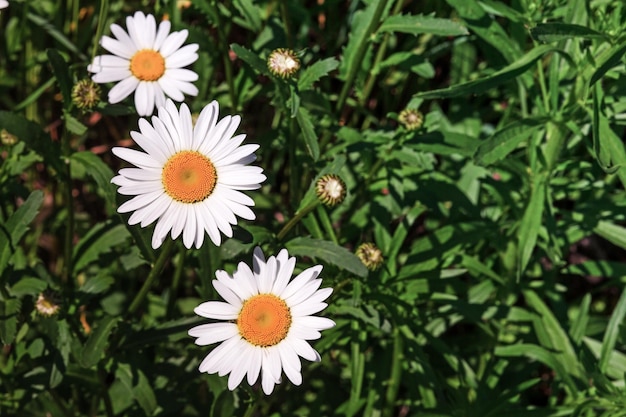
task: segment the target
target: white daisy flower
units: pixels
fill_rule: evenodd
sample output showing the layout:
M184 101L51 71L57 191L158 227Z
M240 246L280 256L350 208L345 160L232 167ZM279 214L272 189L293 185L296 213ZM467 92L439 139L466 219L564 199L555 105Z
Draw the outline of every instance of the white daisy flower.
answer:
M198 89L190 82L198 80L198 76L195 72L182 68L197 61L198 44L191 44L181 47L188 36L187 30L170 33L170 21L161 21L157 29L154 16L136 12L134 16L126 19L128 32L116 24L111 24L111 31L117 39L105 36L100 41L101 45L114 55L103 55L95 57L93 63L88 66L88 71L95 73L92 78L96 83L118 82L109 92L108 97L110 103L118 103L135 91L134 99L137 112L141 116L152 115L154 108L164 106L166 95L175 101L182 102L185 94L194 96L198 94Z
M335 323L329 319L312 315L322 310L328 305L324 302L332 292L332 288L318 289L323 281L317 278L322 269L321 264L307 269L290 281L295 265L295 257L290 257L284 248L276 257L272 256L266 260L259 247L254 250L253 263L254 272L242 261L232 276L221 270L217 271L213 286L226 302L211 301L200 304L194 311L201 316L222 321L197 326L189 330L189 335L196 338L196 345L206 345L221 342L202 362L199 367L200 372L217 373L221 376L229 374L228 386L231 391L240 384L246 374L249 385L256 383L260 372L263 391L268 395L273 391L274 385L280 383L282 370L293 384L298 385L302 382L300 356L310 361L320 361L320 356L306 341L321 338L320 331L333 327Z
M200 249L207 232L215 245L221 245L221 233L232 238L232 225L237 223L235 215L248 220L255 220L255 215L249 207L255 202L240 190L256 190L266 178L261 167L247 166L256 159L254 152L260 146L255 144L241 145L245 137L245 133L232 137L241 120L240 116L226 116L218 122L218 104L215 100L203 108L194 126L189 108L183 103L179 113L174 103L168 99L165 106L158 109L158 116L152 116L152 124L143 118L139 120L139 132L131 131L131 136L145 152L119 147L113 148L113 153L137 168L123 168L111 181L120 187L118 193L136 196L121 205L117 211L121 213L133 212L128 221L131 225L140 223L143 228L157 220L152 239L152 248L158 248L169 233L174 240L182 233L184 245L189 249L193 244Z
M6 0L0 0L0 9L1 9L5 8L9 6L9 2Z

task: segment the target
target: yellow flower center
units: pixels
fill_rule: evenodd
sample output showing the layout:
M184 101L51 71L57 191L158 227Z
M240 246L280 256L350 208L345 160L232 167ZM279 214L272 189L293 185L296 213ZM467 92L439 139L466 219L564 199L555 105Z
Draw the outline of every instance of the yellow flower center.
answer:
M290 310L284 300L272 294L260 294L252 297L245 301L237 319L237 324L239 332L244 339L255 346L266 347L276 345L286 337L292 322Z
M142 81L156 81L163 76L165 69L165 60L159 52L148 49L144 49L136 52L130 61L130 71L135 77Z
M216 168L213 164L207 157L196 151L181 151L170 157L163 168L161 177L163 185L167 194L175 200L184 203L194 203L202 201L211 195L215 187L217 180Z

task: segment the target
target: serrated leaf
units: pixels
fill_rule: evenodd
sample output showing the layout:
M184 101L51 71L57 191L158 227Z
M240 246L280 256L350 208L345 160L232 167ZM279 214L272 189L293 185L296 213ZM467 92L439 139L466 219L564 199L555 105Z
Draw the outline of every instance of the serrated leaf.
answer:
M252 31L256 33L260 32L262 27L262 23L260 18L261 12L253 3L251 0L235 0L233 4L241 14Z
M64 109L70 109L72 101L71 97L72 83L72 79L69 71L69 67L66 61L56 49L47 49L47 56L52 68L53 72L60 89L63 99L63 105Z
M481 143L474 155L474 160L476 164L483 166L487 166L503 159L511 152L517 148L519 144L527 139L540 128L545 126L547 118L527 118L509 124L496 132L492 136Z
M80 240L78 245L74 249L74 254L75 264L74 269L78 272L94 261L100 256L108 252L114 247L128 239L130 235L124 225L118 224L116 225L109 221L108 222L97 224Z
M541 45L536 47L515 62L496 72L486 77L481 78L477 80L459 84L441 89L419 93L413 96L424 99L443 98L466 96L482 93L501 84L514 79L524 73L530 68L534 66L534 63L547 53L554 52L562 54L570 61L569 57L563 53L560 49L549 45Z
M325 76L339 66L339 62L334 58L328 58L316 62L302 71L298 81L298 89L302 91L310 89L316 81Z
M71 162L82 166L87 174L93 178L98 188L102 193L110 210L114 211L116 205L115 194L116 196L115 188L111 182L114 175L111 169L95 154L89 151L85 151L81 152L77 152L71 155Z
M382 0L375 0L370 2L365 9L355 12L351 25L349 38L347 44L343 50L343 56L339 68L339 78L345 80L348 75L355 71L354 67L361 67L364 63L356 57L360 48L370 43L370 35L378 24L380 17L377 13Z
M426 33L443 36L460 36L469 34L466 27L457 22L448 19L419 15L393 15L386 18L378 29L378 33L391 32L398 32L416 35Z
M26 295L35 295L40 293L48 287L48 283L45 281L37 278L29 277L22 278L11 287L10 292L14 297L20 297Z
M563 40L574 38L593 39L602 39L607 41L610 39L604 34L596 31L588 27L574 24L556 22L540 23L530 30L531 36L535 39L542 42L557 42Z
M156 397L147 377L145 375L140 369L134 368L127 364L119 364L118 368L116 372L116 376L126 388L129 391L133 393L133 396L137 401L147 416L152 416L157 406Z
M16 298L10 298L8 299L0 300L0 341L6 345L13 343L16 334L17 326L17 318L21 305L21 301Z
M237 44L231 44L230 47L237 57L241 59L253 68L257 73L270 76L270 74L265 61L258 56L254 53L247 49Z
M306 237L298 237L286 243L286 247L291 255L295 255L311 257L326 262L353 273L358 276L366 277L368 273L366 268L356 255L346 249L332 242Z
M108 316L99 321L92 332L84 345L79 359L81 366L88 368L97 364L100 360L104 352L108 345L111 333L118 323L120 319L117 317L112 317Z
M0 225L1 230L0 235L0 276L8 264L10 258L19 242L28 229L29 224L31 223L37 214L43 202L43 192L36 190L31 193L27 199L11 216L3 225Z
M320 152L317 135L315 133L313 124L311 120L311 116L309 112L305 109L303 107L299 107L296 117L297 122L300 127L305 144L308 152L314 161L318 161Z

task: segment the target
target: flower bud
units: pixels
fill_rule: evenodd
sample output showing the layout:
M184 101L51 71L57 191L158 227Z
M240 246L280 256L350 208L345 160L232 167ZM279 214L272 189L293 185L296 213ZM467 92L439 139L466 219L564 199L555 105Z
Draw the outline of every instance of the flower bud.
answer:
M377 269L381 266L384 261L381 250L372 243L363 243L357 248L356 253L357 256L361 261L368 269L373 271Z
M346 193L346 187L345 183L338 175L332 174L326 174L318 179L316 183L316 193L320 201L324 204L331 207L341 203L345 199Z
M279 48L271 52L267 60L267 65L270 72L274 75L283 78L290 78L300 69L300 62L294 51L290 49Z

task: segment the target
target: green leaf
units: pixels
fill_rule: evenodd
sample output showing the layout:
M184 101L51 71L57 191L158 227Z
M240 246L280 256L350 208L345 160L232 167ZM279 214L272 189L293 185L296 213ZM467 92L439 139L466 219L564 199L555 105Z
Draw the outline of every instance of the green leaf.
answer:
M86 133L88 129L87 127L70 114L65 111L63 118L65 122L65 127L71 132L77 135L82 135Z
M419 93L413 96L425 99L442 98L446 98L462 96L470 96L474 94L482 93L501 84L516 78L535 65L533 64L547 53L552 52L560 53L567 57L562 51L555 47L548 45L540 45L531 50L525 55L506 67L488 76L472 81L436 90Z
M314 161L318 161L320 152L317 135L315 133L313 124L311 120L311 116L309 112L305 109L299 106L296 118L302 132L306 147L309 154Z
M66 110L70 108L72 103L71 93L72 87L72 80L67 62L56 49L48 49L47 52L48 59L50 63L58 85L63 98L63 106Z
M506 62L511 63L518 59L522 52L519 46L509 35L510 31L504 30L497 20L488 15L488 14L482 6L482 3L475 0L445 0L451 6L452 6L460 18L464 20L471 32L493 47L493 51L500 54Z
M95 294L101 293L106 291L115 281L112 277L105 275L99 275L94 277L93 277L86 280L85 284L80 287L79 291L86 293Z
M602 341L602 346L600 354L599 368L602 373L605 373L609 364L610 357L615 347L623 323L624 317L626 314L626 291L623 291L618 302L614 309L608 324Z
M622 249L626 249L626 228L615 224L608 221L600 220L597 224L593 231L600 236L612 243L622 248Z
M316 81L325 76L339 66L339 62L334 58L328 58L316 62L302 71L298 81L298 89L302 91L310 89Z
M131 236L123 224L115 224L110 221L96 225L80 240L78 245L74 249L74 255L75 262L74 269L78 272L96 260L102 255L108 252L114 247L127 240Z
M0 225L0 276L7 266L10 258L19 242L28 229L28 226L33 220L37 214L43 202L43 192L36 190L31 193L27 199L9 218L4 225Z
M237 44L231 44L230 47L235 54L241 59L251 66L257 73L270 76L270 74L265 61L258 56L254 53L247 49Z
M60 31L52 24L45 19L39 16L32 13L27 13L28 20L41 28L46 32L53 38L61 45L74 54L82 61L87 61L88 57L80 51L80 49L73 43Z
M495 355L505 357L528 357L544 364L555 371L557 376L564 377L568 381L570 386L574 385L569 376L566 367L557 359L556 355L543 347L531 344L522 343L506 346L498 346L495 350Z
M626 42L619 45L617 45L608 50L603 52L597 59L598 65L592 75L591 74L589 85L592 86L605 75L608 71L621 63L623 57L626 52Z
M533 251L535 247L539 230L542 224L545 197L546 193L546 178L544 174L536 174L533 178L530 198L518 228L518 246L517 250L518 268L518 277L521 276L529 262Z
M495 132L492 136L481 143L474 155L474 160L476 164L483 166L487 166L503 159L523 142L539 129L545 126L547 118L538 117L536 118L527 118L509 124L503 128Z
M125 387L129 391L133 393L133 396L137 401L147 416L153 415L157 407L156 397L148 379L143 372L139 369L131 367L131 365L119 363L116 373L116 377Z
M379 22L380 17L376 12L383 0L373 0L362 10L355 12L350 29L348 42L343 51L343 56L339 68L339 78L345 80L348 75L355 71L355 67L363 67L363 62L356 59L358 51L365 44L369 44L371 40L370 35Z
M67 181L65 165L62 161L60 146L58 141L53 141L47 133L45 133L39 125L26 119L22 116L8 112L0 111L0 130L4 129L9 133L16 136L18 140L24 142L30 149L34 151L44 159L46 166L53 169L53 174L60 182Z
M94 366L99 362L104 352L108 345L111 333L120 320L120 318L107 316L98 322L95 328L89 336L81 352L79 359L81 366L88 368Z
M96 155L89 151L83 151L72 154L71 158L71 162L82 166L87 174L93 178L96 184L98 189L103 195L110 211L115 212L116 202L116 195L115 188L111 182L114 175L111 169Z
M358 276L365 277L368 275L368 271L357 256L345 248L338 245L332 242L306 237L298 237L286 243L286 247L291 255L305 256L319 259L325 262L333 264L341 269L346 270Z
M459 23L448 19L438 18L430 16L416 15L393 15L386 18L378 29L378 33L391 32L398 32L416 35L426 33L443 36L457 36L468 35L469 33L465 27Z
M29 277L23 277L12 286L10 290L11 294L16 297L20 297L26 295L36 295L42 292L48 287L48 283L45 281L37 278Z
M235 0L233 4L241 14L244 18L249 27L252 31L256 33L260 32L262 27L261 17L261 10L255 6L251 0Z
M570 339L557 319L550 308L544 302L534 291L530 290L523 291L525 302L540 316L533 321L534 327L540 342L543 346L554 351L559 352L556 356L569 374L578 378L582 377L583 373L581 366Z
M416 134L408 141L404 144L414 150L424 152L430 152L441 155L457 155L470 156L474 154L480 141L474 137L460 133L442 130L434 132L430 132L425 134Z
M563 40L574 38L593 39L602 39L609 42L609 38L604 34L596 31L588 27L574 24L555 22L545 23L539 24L530 30L531 36L537 40L543 42L557 42Z
M8 299L0 299L0 341L6 345L13 343L16 334L17 326L17 320L22 301L16 298L10 298Z
M591 302L591 294L587 293L584 297L578 310L578 313L573 324L572 325L570 331L570 335L572 339L576 345L580 345L586 332L588 321L589 323L589 309Z

